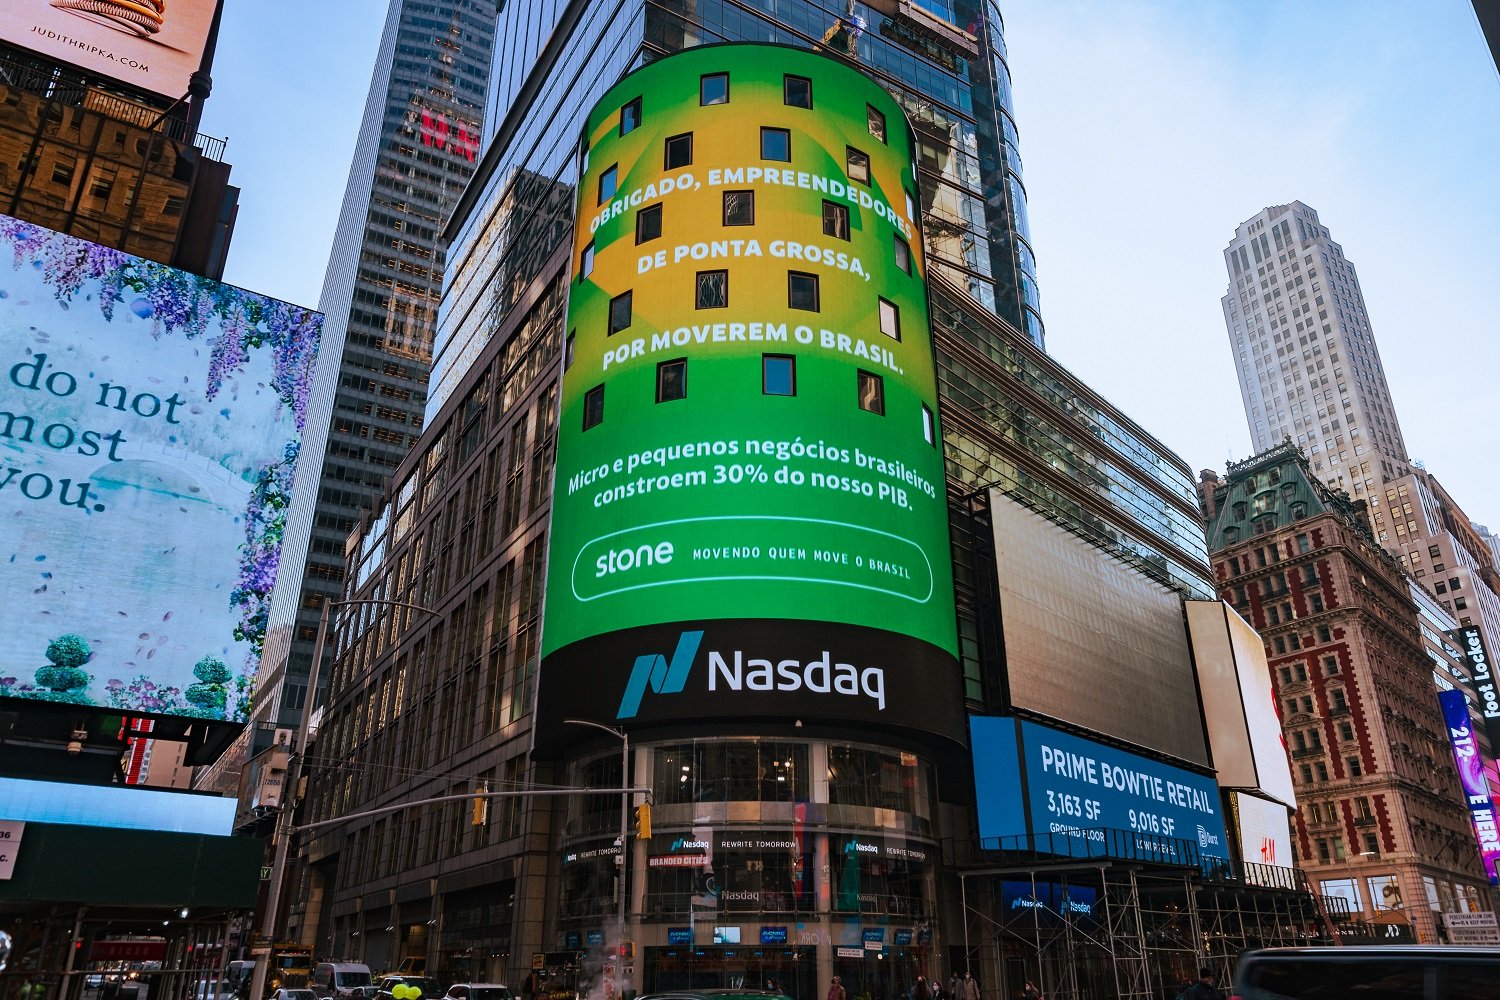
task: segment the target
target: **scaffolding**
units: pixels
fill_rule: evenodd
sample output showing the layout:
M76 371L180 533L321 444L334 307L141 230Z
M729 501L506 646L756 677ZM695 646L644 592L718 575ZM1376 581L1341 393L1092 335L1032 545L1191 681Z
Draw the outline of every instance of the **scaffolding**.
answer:
M1048 1000L1173 1000L1204 966L1213 968L1221 986L1231 985L1237 955L1250 948L1338 943L1340 922L1349 916L1334 909L1341 901L1316 898L1300 870L1191 858L1195 863L1167 864L1141 858L1105 857L1072 858L1014 850L993 852L988 859L999 863L959 870L964 916L964 945L975 972L993 984L989 996L1016 997L1029 979Z

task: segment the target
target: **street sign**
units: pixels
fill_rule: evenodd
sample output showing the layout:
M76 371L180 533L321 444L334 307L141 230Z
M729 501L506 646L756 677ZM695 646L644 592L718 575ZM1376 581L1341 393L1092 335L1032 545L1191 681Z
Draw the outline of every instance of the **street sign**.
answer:
M271 876L271 866L260 866L260 873L259 877L261 881L269 881Z
M25 825L25 821L0 820L0 880L8 880L12 878L17 857L19 853Z
M531 960L531 968L534 970L540 970L545 968L545 953L533 953Z
M1500 945L1500 926L1497 922L1496 914L1492 912L1443 914L1443 921L1448 933L1449 942L1456 945Z
M864 953L862 948L856 947L847 947L841 946L836 949L837 958L862 958Z

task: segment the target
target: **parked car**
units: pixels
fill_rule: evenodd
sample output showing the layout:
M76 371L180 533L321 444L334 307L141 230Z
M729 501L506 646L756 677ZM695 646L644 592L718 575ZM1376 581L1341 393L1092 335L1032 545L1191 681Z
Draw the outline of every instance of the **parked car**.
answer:
M315 992L307 988L279 988L270 994L269 1000L318 1000Z
M187 994L187 1000L235 1000L235 989L233 984L226 980L214 979L203 979L197 981L190 989Z
M381 979L377 988L376 996L377 1000L393 1000L392 988L399 985L413 986L421 990L422 997L437 1000L445 994L439 980L413 975L388 975Z
M1341 1000L1353 996L1365 1000L1447 1000L1492 996L1500 979L1500 948L1480 947L1389 945L1269 949L1245 952L1241 957L1235 974L1233 996L1239 1000Z
M375 991L369 967L363 963L336 962L316 964L307 986L315 993L317 1000L352 1000L374 996Z
M449 988L445 995L450 1000L512 1000L512 995L507 986L501 984L479 983L469 983L465 984L455 984Z

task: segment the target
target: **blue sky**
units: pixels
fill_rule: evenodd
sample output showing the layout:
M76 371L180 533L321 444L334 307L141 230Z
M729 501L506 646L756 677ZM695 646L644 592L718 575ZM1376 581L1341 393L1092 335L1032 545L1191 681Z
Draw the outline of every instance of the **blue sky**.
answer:
M1237 225L1266 206L1300 199L1314 208L1356 266L1408 448L1455 494L1470 516L1500 531L1500 466L1495 445L1496 379L1500 372L1500 82L1468 0L1261 0L1002 0L1049 351L1197 468L1218 468L1251 448L1218 300L1227 286L1221 253ZM309 305L316 304L384 11L381 0L228 1L203 131L228 138L241 207L226 277L235 284Z

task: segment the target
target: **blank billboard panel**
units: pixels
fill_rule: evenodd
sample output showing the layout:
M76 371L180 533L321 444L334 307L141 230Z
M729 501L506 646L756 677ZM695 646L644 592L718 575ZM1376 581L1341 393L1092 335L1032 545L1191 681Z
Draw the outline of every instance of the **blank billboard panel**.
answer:
M1115 557L993 490L991 497L1007 673L1013 705L1201 765L1209 763L1180 596Z
M1291 807L1296 803L1262 639L1235 611L1219 601L1188 601L1186 608L1213 760L1221 787L1253 790Z

